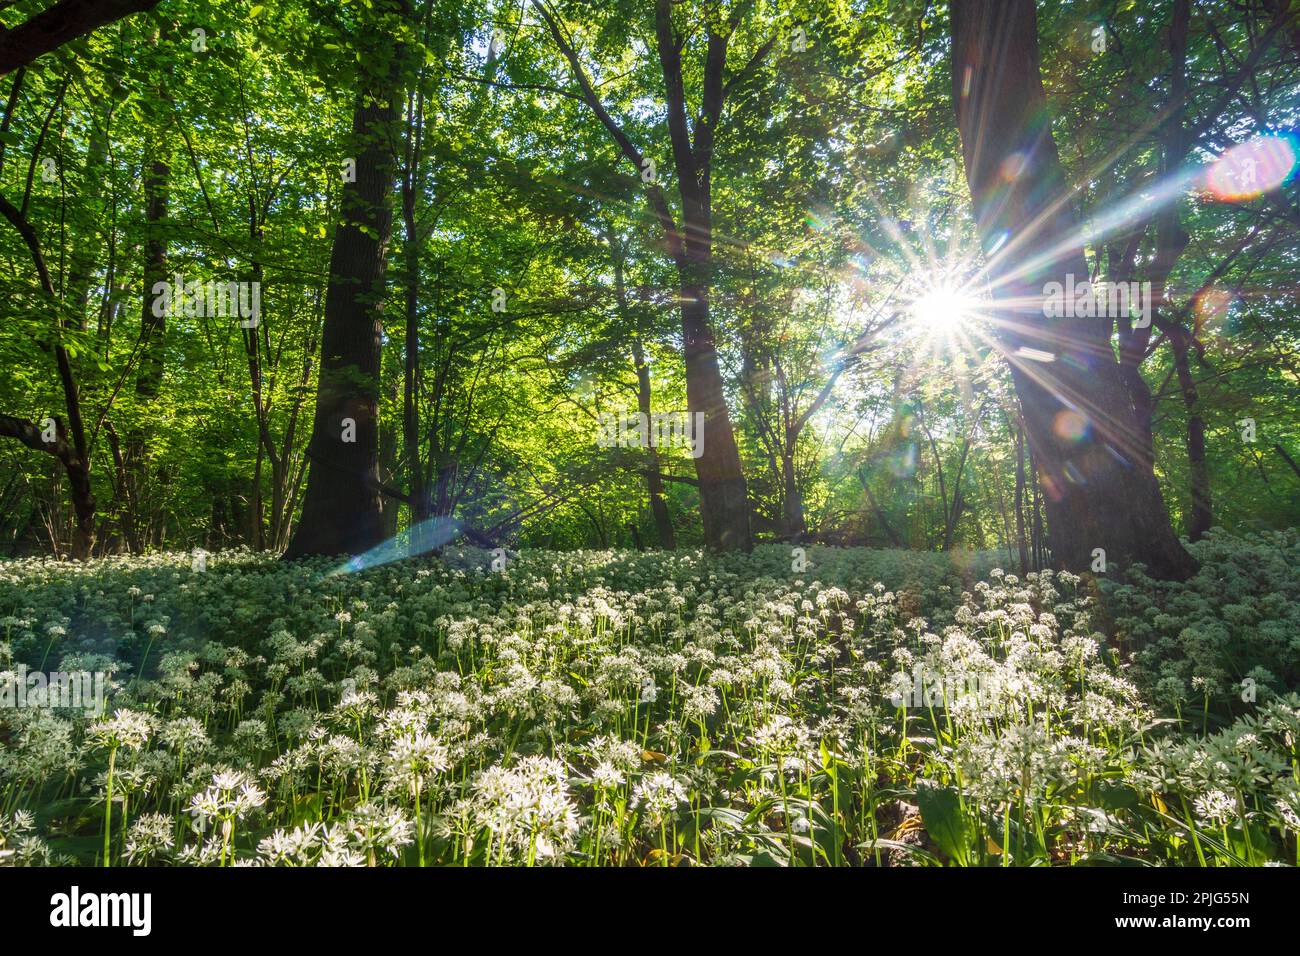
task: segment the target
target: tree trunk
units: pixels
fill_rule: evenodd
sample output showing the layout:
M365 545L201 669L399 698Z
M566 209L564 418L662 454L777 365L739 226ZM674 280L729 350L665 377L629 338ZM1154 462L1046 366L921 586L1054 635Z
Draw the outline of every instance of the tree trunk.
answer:
M962 488L962 478L979 420L983 413L982 407L972 427L972 433L964 440L959 459L958 466L953 479L953 501L945 526L942 548L945 552L951 548L955 534L965 503Z
M313 432L307 451L310 461L302 515L285 555L287 560L314 555L360 554L378 545L383 537L382 505L379 487L378 395L381 358L382 308L387 248L391 233L394 160L389 144L396 113L399 57L391 56L384 76L364 77L354 114L355 181L345 181L342 194L342 220L335 233L327 291Z
M658 452L653 443L648 442L646 452L648 467L646 478L648 495L660 545L667 550L675 549L674 531L664 496L664 488ZM639 321L631 346L633 363L637 378L637 394L638 412L649 423L652 412L652 397L650 373L646 360ZM625 320L630 319L624 272L624 249L611 233L607 237L613 259L616 301L620 316Z
M1089 271L1050 127L1039 67L1035 12L1032 0L953 0L954 99L979 236L987 256L990 283L1000 304L997 340L1012 364L1012 375L1045 496L1054 562L1061 567L1087 570L1098 547L1115 564L1142 562L1158 577L1182 579L1195 572L1196 564L1175 537L1151 464L1152 448L1143 444L1122 374L1110 345L1113 318L1045 318L1041 306L1047 282L1065 282L1067 274L1086 282Z
M712 550L750 550L752 542L746 484L724 391L710 317L710 298L713 280L711 181L713 138L722 113L728 36L710 31L703 80L702 107L693 142L687 118L679 42L672 25L670 0L656 0L656 36L668 107L668 123L682 208L682 226L675 256L679 277L688 413L702 416L702 452L695 459L705 543Z
M75 318L75 325L81 332L87 329L86 312L101 253L101 246L95 227L99 220L100 208L106 201L103 188L106 173L109 131L113 109L112 101L92 125L78 200L79 212L86 218L80 223L85 235L77 239L69 264L66 301L68 309ZM111 96L119 95L121 88L121 81L114 81L109 92Z
M54 418L55 433L53 442L46 441L47 430L23 419L0 415L0 436L17 438L29 447L52 454L61 462L69 481L75 517L72 555L79 560L89 558L96 541L95 519L96 501L90 479L90 464L79 389L68 352L62 340L64 326L60 317L56 337L52 346L68 419L68 432L60 419ZM22 211L0 195L0 213L18 232L28 249L42 289L52 309L58 309L58 297L37 234Z
M146 514L151 486L148 457L149 426L153 424L151 410L161 390L164 368L168 305L182 312L181 303L172 301L170 296L155 303L155 285L171 281L167 271L167 243L164 224L168 216L170 176L169 113L164 105L168 99L166 79L160 79L151 91L153 95L144 106L145 127L148 132L142 168L142 199L144 207L140 355L135 384L135 393L140 413L125 435L124 466L127 492L120 520L123 536L131 553L141 554L148 544L149 524ZM159 64L165 78L170 69L159 56L159 36L156 30L149 33L146 51L150 61Z
M1272 447L1284 460L1296 476L1300 479L1300 467L1295 460L1286 450L1282 445L1275 443Z
M1199 409L1199 395L1190 369L1189 350L1195 344L1194 335L1179 320L1168 293L1168 279L1191 239L1182 227L1179 202L1169 202L1157 220L1157 246L1152 279L1156 310L1156 322L1167 335L1187 417L1185 441L1189 466L1190 506L1186 524L1188 537L1193 541L1199 540L1213 523L1209 473L1205 455L1204 422ZM1191 17L1191 0L1174 0L1168 37L1171 58L1170 109L1162 136L1164 175L1174 175L1183 164L1189 151L1189 139L1184 126L1185 103L1188 92L1187 65L1188 35Z
M147 161L143 184L145 213L145 229L143 271L144 294L141 316L141 356L136 378L135 391L146 422L149 416L148 409L160 392L164 366L164 348L166 332L166 309L159 308L161 315L154 315L154 284L166 280L166 242L161 233L161 225L168 213L170 166L160 157L155 155ZM144 520L142 504L147 486L147 438L145 426L138 424L127 433L124 463L128 493L125 498L121 518L122 532L131 553L140 554L144 551L148 525Z
M1032 484L1031 509L1031 551L1033 570L1039 570L1045 566L1050 554L1050 549L1044 528L1041 487L1038 477L1038 467L1031 449L1029 457L1030 461L1029 478Z
M861 469L857 474L865 493L878 521L888 537L894 548L905 548L905 543L894 528L871 489L866 471Z
M1174 354L1175 368L1187 417L1185 441L1188 459L1190 491L1190 506L1186 527L1187 535L1191 541L1199 541L1213 525L1213 512L1209 470L1206 454L1204 420L1200 411L1199 393L1191 372L1189 354L1191 347L1190 334L1180 325L1175 327L1169 341Z
M723 17L711 18L706 27L707 53L703 71L701 109L692 134L685 98L681 54L686 39L673 29L673 0L655 0L656 45L664 83L667 120L682 210L680 229L654 175L645 179L650 206L664 233L666 246L678 269L688 409L692 416L703 415L702 454L695 460L706 546L713 550L752 548L746 485L726 402L709 315L709 294L712 284L711 171L715 133L720 123L728 84L735 84L765 58L775 43L774 37L724 83L728 42L734 23L722 33ZM535 2L534 7L546 23L555 43L569 63L584 98L639 174L646 177L652 166L602 104L594 86L554 14L545 3Z
M155 157L149 161L144 180L145 230L143 275L145 286L144 304L141 317L142 329L141 359L136 384L136 394L147 399L155 398L159 393L164 364L163 352L166 329L166 310L160 309L161 315L154 315L153 288L155 283L167 280L166 242L161 233L160 225L168 215L170 167L162 157Z
M1026 482L1024 436L1023 428L1017 423L1016 440L1017 460L1015 492L1016 532L1021 575L1027 574L1030 566L1029 552L1026 536L1026 526L1024 514L1025 483Z
M664 486L660 471L659 454L652 443L647 447L648 472L646 476L648 494L653 518L661 547L672 551L675 547L674 531L664 496ZM638 336L632 343L633 359L638 381L637 390L638 410L646 421L650 420L652 401L650 376L644 353L644 348ZM621 268L617 268L618 280L621 286Z
M421 390L421 378L419 312L420 273L419 256L419 232L417 226L416 192L423 141L423 90L417 93L415 103L408 118L402 196L405 327L403 383L403 439L408 470L408 491L410 499L410 525L415 529L430 517L431 503L425 480L421 448L419 403ZM412 549L422 549L423 542L411 541Z
M70 441L61 418L53 418L54 440L46 442L47 427L21 418L0 414L0 437L13 437L30 448L48 453L58 459L68 480L74 513L74 534L71 552L74 559L83 560L89 557L95 541L95 517L96 503L91 484L89 468L83 451L78 449L75 441Z
M746 485L727 405L709 318L706 286L686 280L681 287L683 335L688 411L693 417L702 413L702 429L697 438L702 444L702 452L695 460L706 546L714 550L749 550L752 546Z
M795 449L798 438L797 434L789 434L782 455L783 514L784 534L789 542L796 543L802 541L807 532L802 496L797 479L795 456Z

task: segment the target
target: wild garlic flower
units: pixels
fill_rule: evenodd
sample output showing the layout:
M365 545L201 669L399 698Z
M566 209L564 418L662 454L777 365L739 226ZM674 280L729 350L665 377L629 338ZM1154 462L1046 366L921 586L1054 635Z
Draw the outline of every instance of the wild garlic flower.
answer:
M210 821L221 825L224 838L228 840L235 821L242 819L266 803L266 795L245 772L233 770L219 770L213 773L211 785L193 796L190 801L190 811L199 827L205 828Z
M648 826L657 827L681 805L689 802L689 797L685 788L670 773L658 772L642 779L634 787L632 794L632 805L640 809Z
M1208 791L1194 800L1194 805L1197 816L1204 821L1219 826L1225 825L1229 820L1236 818L1237 813L1237 802L1230 794L1218 789Z
M127 709L118 709L112 717L103 719L91 727L88 737L99 746L111 749L124 748L135 750L143 748L154 731L154 721L150 715Z

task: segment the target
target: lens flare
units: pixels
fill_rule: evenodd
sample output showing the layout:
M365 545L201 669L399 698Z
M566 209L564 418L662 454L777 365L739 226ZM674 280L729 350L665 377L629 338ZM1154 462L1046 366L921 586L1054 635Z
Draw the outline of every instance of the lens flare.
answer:
M918 456L917 445L909 443L885 458L886 467L892 475L898 478L905 478L914 475L916 471Z
M1004 160L999 171L1002 179L1008 182L1014 182L1023 174L1028 164L1028 155L1018 151L1009 154Z
M824 233L830 229L830 224L829 217L817 210L808 210L805 219L805 223L813 230L819 233Z
M951 333L969 324L980 307L980 301L949 275L922 278L920 288L907 307L907 311L915 325L931 334L942 332Z
M1295 172L1300 159L1297 137L1292 134L1267 134L1257 136L1230 149L1210 165L1205 174L1205 190L1215 199L1226 202L1239 202L1255 198L1285 183Z
M1065 409L1055 416L1053 424L1053 430L1058 437L1066 441L1077 442L1081 441L1087 436L1089 429L1088 417L1073 409Z
M1194 306L1198 325L1207 329L1220 327L1228 316L1234 301L1233 293L1218 287L1212 286L1198 293L1194 301Z
M928 328L933 329L949 328L961 324L966 314L966 304L961 296L949 289L934 289L919 298L912 305L912 312L918 322Z
M331 571L328 576L356 573L428 552L445 545L455 537L457 530L456 521L446 517L435 517L414 525L394 537L383 542L363 554L355 556Z

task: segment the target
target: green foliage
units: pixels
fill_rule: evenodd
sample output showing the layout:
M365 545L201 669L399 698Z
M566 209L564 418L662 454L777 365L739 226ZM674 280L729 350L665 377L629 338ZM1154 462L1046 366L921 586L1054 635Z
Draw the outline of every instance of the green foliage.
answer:
M1139 570L1130 571L1125 582L1103 582L1112 611L1116 638L1133 651L1136 675L1164 705L1180 705L1201 713L1208 706L1234 713L1250 710L1256 699L1262 702L1300 686L1300 593L1295 570L1300 559L1300 538L1295 531L1272 532L1236 537L1217 531L1190 547L1202 565L1198 574L1187 583L1175 586L1149 579Z
M56 336L68 351L86 425L100 554L200 544L282 547L298 515L334 229L357 94L402 50L400 119L390 130L397 195L383 314L380 471L385 486L409 495L418 461L427 480L452 475L444 502L459 520L506 541L561 548L655 542L645 450L599 449L594 439L599 414L636 407L633 342L643 349L655 413L687 407L676 272L644 181L584 99L545 21L531 4L189 0L109 25L5 80L14 102L3 131L0 192L25 213L51 272L56 302L39 289L31 251L8 223L0 232L0 295L12 305L0 330L0 411L37 422L69 412L49 343ZM694 127L705 94L706 28L729 32L728 89L708 172L712 220L711 319L760 541L789 537L788 512L797 495L808 535L828 542L1016 549L1016 423L1006 364L979 321L940 332L914 322L908 305L944 276L978 285L979 264L951 110L948 24L942 3L674 3L689 123ZM1233 204L1190 193L1177 203L1190 242L1172 276L1177 319L1193 326L1200 346L1192 355L1217 523L1230 530L1286 527L1297 522L1296 474L1296 308L1285 290L1295 259L1294 179L1268 195ZM1045 82L1058 117L1054 131L1085 219L1120 210L1160 172L1159 116L1169 95L1164 15L1137 4L1074 3L1040 12ZM682 219L650 4L548 4L613 120L655 165L672 217ZM1256 57L1249 117L1223 95L1252 42L1243 13L1195 9L1189 41L1191 164L1203 164L1250 131L1294 126L1295 69L1278 48ZM0 448L0 534L9 553L68 552L73 518L63 471L48 457L6 441ZM257 345L229 318L175 315L146 343L150 297L141 250L149 239L163 244L169 278L263 283ZM1176 522L1189 512L1188 411L1173 385L1171 351L1157 339L1141 370L1157 398L1153 424L1158 476ZM659 451L669 515L683 545L700 541L694 465L680 448ZM413 445L404 422L407 292L419 341ZM149 222L144 171L165 164L166 214ZM140 389L142 353L156 350L161 387ZM1032 534L1038 490L1032 471L1019 510ZM388 531L409 526L412 509L389 498ZM1113 268L1115 244L1088 248L1097 272ZM400 212L410 189L416 230L408 236ZM1145 269L1155 238L1143 234L1135 262ZM1105 56L1090 49L1097 24L1110 39ZM1255 444L1239 438L1245 417L1258 423ZM615 257L620 257L626 296L616 294ZM491 309L496 288L506 293L506 311Z
M1300 811L1295 783L1300 697L1268 696L1228 727L1208 734L1199 720L1162 715L1094 623L1102 617L1084 581L1070 574L1006 575L988 556L812 548L804 574L791 571L789 548L762 546L749 556L524 551L494 572L491 553L467 549L348 574L328 561L287 564L249 553L212 554L201 571L186 553L68 563L28 560L0 563L0 661L5 688L25 668L109 674L103 715L38 700L0 710L0 850L6 863L105 861L140 864L566 865L1014 865L1080 863L1236 865L1295 860ZM1265 558L1296 587L1293 541L1217 542L1225 567L1243 576ZM1163 586L1157 601L1199 600L1196 584ZM1115 600L1135 607L1141 594L1132 586ZM104 803L110 772L114 805Z

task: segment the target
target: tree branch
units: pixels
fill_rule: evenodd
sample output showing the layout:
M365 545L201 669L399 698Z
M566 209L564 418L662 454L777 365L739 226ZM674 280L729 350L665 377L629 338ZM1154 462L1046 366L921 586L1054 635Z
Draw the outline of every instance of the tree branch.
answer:
M148 10L156 6L159 0L61 0L18 26L0 35L0 76L29 64L40 56L95 30L99 27L135 13Z
M542 0L533 0L534 6L546 22L555 43L567 61L582 91L582 97L610 134L625 156L635 167L639 175L644 167L645 158L602 104L583 68L571 43L565 38L553 13L547 8ZM669 253L674 258L681 257L682 241L666 197L658 184L648 184L648 196L652 209L664 229Z

